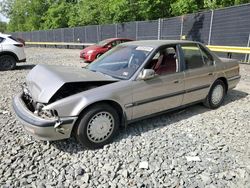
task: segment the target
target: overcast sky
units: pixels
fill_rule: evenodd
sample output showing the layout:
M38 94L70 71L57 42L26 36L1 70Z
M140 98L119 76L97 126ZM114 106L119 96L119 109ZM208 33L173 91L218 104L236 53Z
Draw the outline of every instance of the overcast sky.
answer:
M8 22L10 20L8 19L0 13L0 20L6 22ZM2 0L0 0L1 3Z
M0 20L6 22L9 20L0 13Z

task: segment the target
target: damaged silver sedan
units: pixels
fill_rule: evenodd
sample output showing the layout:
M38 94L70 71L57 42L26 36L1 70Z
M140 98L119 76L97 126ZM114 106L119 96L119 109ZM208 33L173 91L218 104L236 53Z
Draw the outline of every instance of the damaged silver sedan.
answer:
M236 86L240 79L239 72L239 65L237 61L226 59L221 59L211 52L203 45L199 43L188 41L136 41L122 44L116 47L99 58L94 62L83 69L68 67L42 65L38 65L31 70L26 79L22 92L17 95L13 100L13 106L18 118L23 122L24 128L30 135L42 140L57 140L64 139L74 136L84 146L90 148L95 148L100 147L110 142L117 134L120 127L134 121L164 112L183 107L195 103L203 102L208 107L214 109L220 106L223 102L224 96L228 91Z

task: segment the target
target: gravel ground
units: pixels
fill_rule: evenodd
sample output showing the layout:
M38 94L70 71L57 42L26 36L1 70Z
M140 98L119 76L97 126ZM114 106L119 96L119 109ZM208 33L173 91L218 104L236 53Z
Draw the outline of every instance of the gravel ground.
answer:
M117 139L102 149L94 150L85 150L73 139L55 142L44 142L35 140L26 134L21 125L16 119L11 106L12 97L20 90L19 85L23 82L28 72L35 64L42 63L75 66L80 66L79 50L26 48L27 63L19 65L15 71L0 72L1 83L0 92L0 187L120 187L205 187L209 188L226 187L250 187L250 83L250 65L241 65L241 72L242 78L237 88L228 94L222 107L216 110L210 110L200 105L192 106L180 111L166 114L131 124L126 130L122 130Z

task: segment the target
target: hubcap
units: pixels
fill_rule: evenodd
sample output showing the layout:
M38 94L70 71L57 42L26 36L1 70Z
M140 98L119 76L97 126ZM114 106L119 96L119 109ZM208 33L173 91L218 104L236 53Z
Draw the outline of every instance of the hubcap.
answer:
M110 113L106 112L100 112L96 114L90 119L90 120L87 127L87 135L89 140L95 143L99 143L109 138L113 131L114 127L114 119L112 115Z
M220 103L223 97L223 94L224 90L222 85L217 85L214 89L212 93L212 97L211 99L213 104L216 105Z

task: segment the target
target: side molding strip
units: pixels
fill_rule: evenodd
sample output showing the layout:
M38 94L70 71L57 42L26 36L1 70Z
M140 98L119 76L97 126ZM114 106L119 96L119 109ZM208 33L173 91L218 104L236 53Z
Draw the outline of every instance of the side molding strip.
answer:
M237 75L239 76L234 76L227 79L229 81L231 81L236 80L241 78L241 76Z
M209 83L208 85L201 86L193 88L186 90L181 91L168 94L156 97L155 97L148 99L137 101L133 103L130 103L123 106L126 108L130 108L136 106L142 105L148 103L153 102L164 99L180 95L187 93L189 93L200 90L205 89L210 87Z

